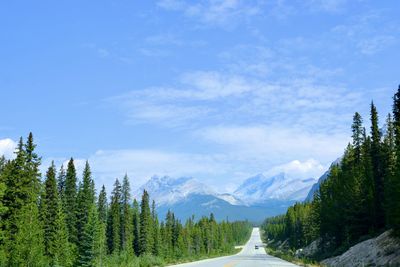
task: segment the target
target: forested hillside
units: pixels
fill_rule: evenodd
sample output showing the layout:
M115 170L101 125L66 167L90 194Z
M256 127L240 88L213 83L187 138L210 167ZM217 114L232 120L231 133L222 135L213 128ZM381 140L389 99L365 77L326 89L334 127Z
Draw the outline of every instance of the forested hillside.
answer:
M385 125L380 129L377 109L372 102L370 108L370 117L371 125L369 131L363 126L363 120L359 113L354 114L352 128L352 143L348 144L341 162L332 167L328 178L323 182L310 203L298 203L288 209L285 215L267 219L263 226L267 238L281 241L288 240L289 246L293 249L301 248L309 244L314 240L321 238L320 257L328 256L340 253L352 245L369 237L377 235L387 229L394 229L393 234L400 236L400 86L393 99L393 113L387 115Z
M32 134L30 134L25 144L21 138L13 161L0 157L0 266L160 266L166 263L224 254L233 252L236 244L243 243L250 236L251 226L246 222L217 222L212 215L198 219L189 218L183 225L170 210L164 220L160 222L155 211L155 203L149 203L149 194L144 190L141 200L131 199L129 180L126 175L121 182L117 178L109 202L104 185L97 196L94 182L88 161L82 175L82 179L78 179L73 159L68 162L65 170L62 165L58 172L53 162L42 179L39 169L42 160L36 153Z

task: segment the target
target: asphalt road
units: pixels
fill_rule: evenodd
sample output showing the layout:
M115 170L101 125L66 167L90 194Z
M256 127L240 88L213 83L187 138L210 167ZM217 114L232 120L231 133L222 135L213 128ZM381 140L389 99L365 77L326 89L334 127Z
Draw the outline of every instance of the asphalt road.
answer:
M181 267L244 267L271 267L275 266L280 267L291 267L298 266L293 264L272 256L268 255L263 247L259 247L259 249L255 249L255 245L261 245L262 243L260 236L259 228L253 228L251 236L249 240L242 250L242 251L235 255L210 259L189 263L174 265L172 266Z

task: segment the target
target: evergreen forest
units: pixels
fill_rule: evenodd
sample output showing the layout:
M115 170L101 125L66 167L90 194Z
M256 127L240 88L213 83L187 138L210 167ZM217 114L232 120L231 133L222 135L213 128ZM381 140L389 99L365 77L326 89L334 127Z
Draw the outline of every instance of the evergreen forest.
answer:
M352 142L348 144L339 163L332 165L327 179L321 183L311 202L307 203L297 203L289 208L286 214L266 219L262 227L267 239L282 242L287 241L289 247L293 250L306 246L316 239L321 240L320 252L317 259L339 254L355 244L390 229L395 236L400 236L400 85L393 98L393 106L392 113L388 114L382 127L379 123L378 110L372 101L370 108L370 126L367 130L363 125L363 119L359 113L354 114L352 127Z
M243 243L248 239L251 232L251 225L247 222L217 222L212 214L208 217L203 217L197 220L193 217L188 219L183 223L177 219L171 210L161 222L156 214L156 203L151 200L148 193L144 191L141 199L131 199L129 179L126 175L121 181L116 178L110 198L104 186L97 194L89 163L86 162L81 178L78 177L72 157L66 167L62 166L58 169L53 162L44 175L40 174L41 157L37 154L32 132L25 141L21 138L15 153L15 158L10 160L0 157L0 266L162 266L167 263L180 262L233 253L235 245Z

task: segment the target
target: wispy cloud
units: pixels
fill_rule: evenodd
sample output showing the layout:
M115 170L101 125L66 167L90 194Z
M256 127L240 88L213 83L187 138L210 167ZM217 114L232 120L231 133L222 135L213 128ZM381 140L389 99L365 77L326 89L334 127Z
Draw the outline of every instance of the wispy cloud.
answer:
M349 135L342 133L336 133L332 134L324 133L317 133L304 129L294 128L284 128L274 125L264 125L228 126L216 126L200 130L199 133L202 137L212 142L226 146L230 152L239 155L244 158L255 159L258 165L263 161L270 166L279 164L279 162L287 162L294 158L304 160L311 158L317 158L322 162L328 162L341 155L346 144L349 140Z
M317 131L324 131L328 128L335 130L344 116L351 118L352 107L361 100L361 94L352 92L341 86L332 86L324 85L312 80L303 80L299 79L276 81L266 81L235 74L216 72L191 72L181 75L175 87L155 87L132 91L128 93L110 98L111 103L120 107L126 112L131 122L150 123L160 123L165 126L172 127L194 124L198 125L204 124L239 123L256 123L264 120L268 125L278 123L287 127L303 127ZM321 118L328 119L322 123Z
M158 2L158 6L167 10L183 12L185 16L196 19L205 24L227 27L231 27L239 21L261 13L262 1L225 0L211 0L194 2L177 0L162 0Z
M348 22L338 25L331 29L331 34L335 37L344 41L341 45L353 45L359 53L367 55L373 55L397 43L400 36L400 31L398 27L398 23L388 20L385 16L385 11L376 10L368 13L352 17Z
M380 36L375 36L369 39L361 40L360 41L357 45L360 50L362 54L372 55L377 53L381 51L387 47L395 43L397 39L393 36L389 35L382 35Z
M323 11L331 13L335 13L343 11L346 7L350 1L348 0L308 0L304 1L305 6L311 10L312 11Z
M132 62L131 58L127 56L122 53L116 51L116 49L97 45L98 44L92 43L86 43L81 46L89 50L93 53L98 57L104 59L113 60L118 61L124 63L132 63Z

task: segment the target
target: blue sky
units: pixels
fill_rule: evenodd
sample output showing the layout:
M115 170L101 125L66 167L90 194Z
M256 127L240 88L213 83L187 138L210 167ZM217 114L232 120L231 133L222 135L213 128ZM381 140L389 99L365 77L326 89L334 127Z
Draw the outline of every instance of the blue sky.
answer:
M285 170L301 177L317 176L340 155L349 140L352 115L357 110L368 120L369 103L373 98L378 108L382 123L391 108L391 98L400 82L400 22L398 1L294 0L246 1L232 0L185 1L175 0L154 1L8 1L0 4L0 87L1 96L0 152L9 157L17 139L33 131L46 167L52 159L60 164L73 155L79 166L89 158L98 185L104 183L109 186L127 171L133 187L138 187L152 175L193 176L223 191L231 191L245 178L258 173L272 170Z

